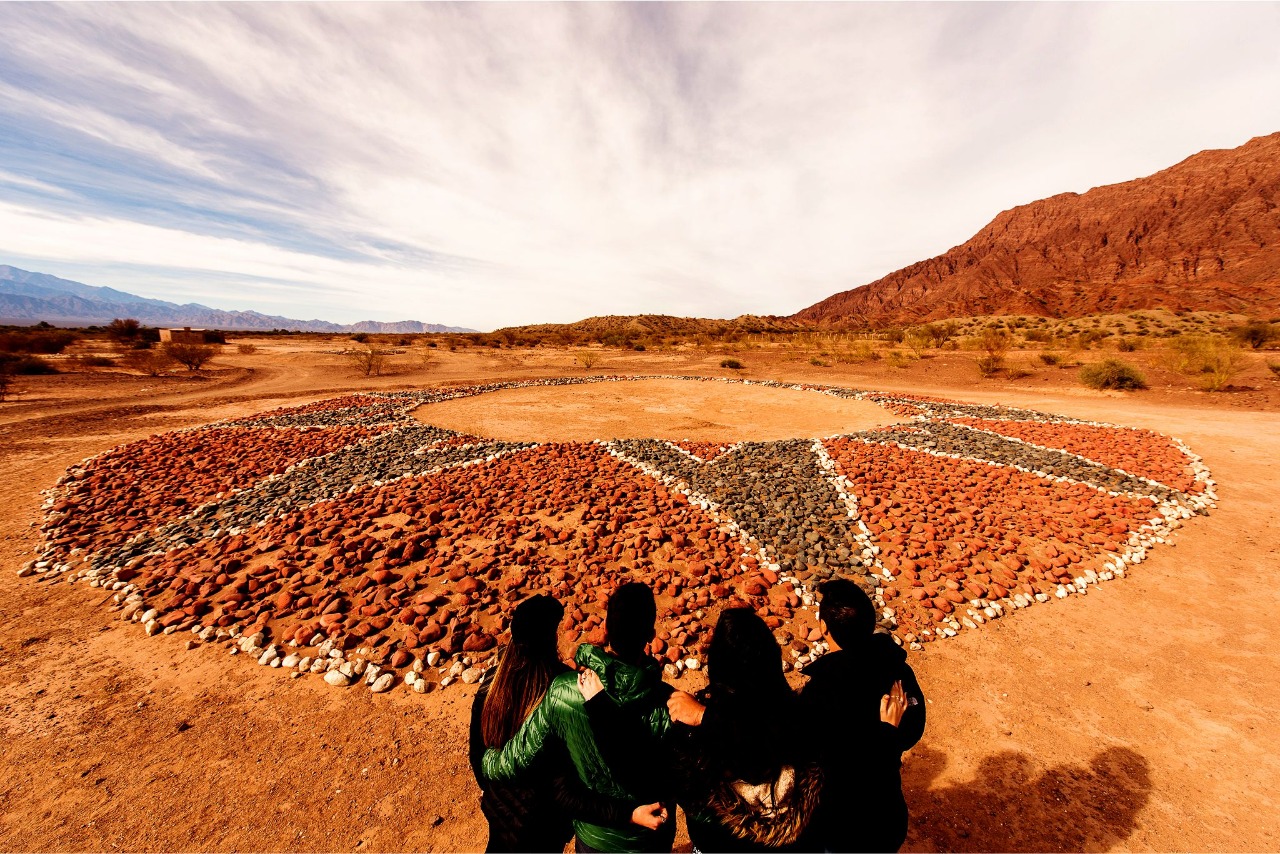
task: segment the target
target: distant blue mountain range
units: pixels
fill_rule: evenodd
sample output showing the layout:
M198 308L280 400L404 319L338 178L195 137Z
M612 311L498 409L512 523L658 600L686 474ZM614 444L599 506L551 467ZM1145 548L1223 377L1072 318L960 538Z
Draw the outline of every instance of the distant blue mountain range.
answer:
M146 298L107 287L98 287L0 264L0 323L20 325L44 322L64 326L104 325L116 318L133 318L145 325L164 327L190 326L200 328L232 330L259 330L284 329L311 332L349 333L354 332L388 333L471 332L476 330L410 320L394 322L363 321L345 325L319 320L301 320L249 311L225 311L194 303L182 305L166 301Z

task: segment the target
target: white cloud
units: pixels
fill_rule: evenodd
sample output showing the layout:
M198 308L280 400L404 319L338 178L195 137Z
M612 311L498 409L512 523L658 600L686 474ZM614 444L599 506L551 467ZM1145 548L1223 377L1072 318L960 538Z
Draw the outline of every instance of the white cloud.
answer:
M786 313L962 242L1002 209L1050 194L1148 174L1204 147L1232 146L1280 128L1280 72L1270 41L1280 17L1276 5L1050 4L305 5L89 5L0 8L14 56L0 65L0 117L59 126L55 140L82 155L125 150L135 169L102 168L96 191L71 205L51 192L42 214L27 195L0 208L0 253L77 265L132 265L162 298L169 287L223 308L272 298L262 282L297 282L290 301L262 310L343 320L410 317L480 327L642 311L724 316L745 312ZM56 185L60 160L26 149L23 181ZM87 280L130 289L116 266L116 280Z

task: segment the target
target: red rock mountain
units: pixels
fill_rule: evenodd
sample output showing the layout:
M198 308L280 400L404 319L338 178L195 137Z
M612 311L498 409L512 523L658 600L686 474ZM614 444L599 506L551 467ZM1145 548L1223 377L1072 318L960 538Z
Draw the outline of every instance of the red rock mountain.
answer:
M1280 133L1254 139L1237 149L1204 151L1147 178L1095 188L1083 194L1065 193L1005 211L969 241L937 257L911 265L872 283L835 295L797 313L792 319L821 325L877 327L972 315L1025 314L1064 317L1152 308L1229 311L1269 318L1280 316Z

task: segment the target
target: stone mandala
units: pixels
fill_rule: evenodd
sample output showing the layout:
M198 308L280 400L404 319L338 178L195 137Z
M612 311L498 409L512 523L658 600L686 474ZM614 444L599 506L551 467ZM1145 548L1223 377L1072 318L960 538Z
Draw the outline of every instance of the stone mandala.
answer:
M827 577L850 578L869 592L879 609L879 627L913 650L1033 605L1087 593L1090 586L1122 576L1183 521L1214 505L1214 484L1202 462L1180 442L1152 432L1022 410L824 386L687 378L691 382L743 382L877 402L902 419L892 426L827 438L726 444L648 440L549 443L495 441L422 424L410 413L425 404L508 388L641 379L599 377L508 383L412 392L359 394L153 437L111 450L70 469L48 496L41 554L19 571L46 583L79 582L106 589L119 618L139 623L147 635L182 633L298 675L311 672L340 687L362 680L380 692L400 684L419 692L477 679L504 638L511 608L528 594L551 593L567 605L566 644L603 640L603 606L616 584L633 579L652 584L659 600L659 635L650 648L673 677L699 666L717 612L725 606L748 604L763 615L784 647L787 667L802 668L825 651L811 607L816 586Z

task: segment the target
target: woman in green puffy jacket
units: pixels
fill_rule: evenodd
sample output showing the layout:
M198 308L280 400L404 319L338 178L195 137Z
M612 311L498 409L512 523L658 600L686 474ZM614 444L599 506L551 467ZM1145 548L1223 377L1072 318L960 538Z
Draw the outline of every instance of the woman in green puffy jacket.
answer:
M543 699L553 680L561 674L572 674L557 653L557 630L565 609L551 596L537 595L518 604L511 622L511 639L491 680L487 679L478 692L472 707L469 759L482 792L481 809L489 824L488 851L561 851L574 834L573 819L609 824L656 825L654 815L661 805L644 806L634 799L610 797L592 791L580 782L563 743L550 742L536 765L506 781L491 780L483 775L482 757L487 747L500 747L510 739Z
M587 705L574 673L567 672L553 678L544 698L501 749L488 749L481 760L485 779L496 782L529 779L530 771L565 745L579 782L598 796L641 805L631 821L602 820L584 815L574 816L577 851L632 852L670 851L676 823L667 819L670 813L660 802L668 800L670 785L668 768L654 762L641 762L624 778L617 774L601 754L593 735ZM672 689L662 682L659 664L644 651L654 634L656 607L651 589L634 581L620 586L609 599L606 617L606 647L582 643L575 656L577 666L597 672L605 689L627 719L637 725L636 749L654 760L661 755L661 743L671 726L665 702Z

